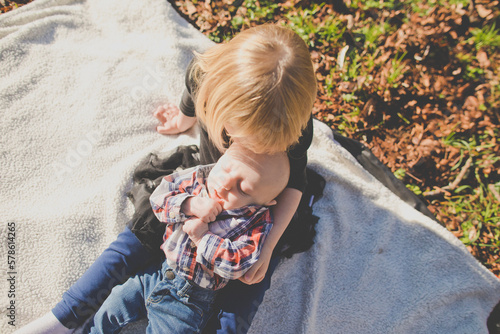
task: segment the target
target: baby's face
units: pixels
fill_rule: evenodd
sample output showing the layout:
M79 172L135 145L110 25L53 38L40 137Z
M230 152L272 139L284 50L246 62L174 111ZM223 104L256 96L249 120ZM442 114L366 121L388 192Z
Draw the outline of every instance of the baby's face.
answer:
M266 159L265 156L254 154L233 144L219 160L210 172L207 182L207 186L210 197L222 204L223 210L229 210L234 209L252 204L263 205L270 205L274 204L274 199L281 191L284 187L283 182L277 174L278 168L274 165L270 168L269 163L278 163L272 159Z

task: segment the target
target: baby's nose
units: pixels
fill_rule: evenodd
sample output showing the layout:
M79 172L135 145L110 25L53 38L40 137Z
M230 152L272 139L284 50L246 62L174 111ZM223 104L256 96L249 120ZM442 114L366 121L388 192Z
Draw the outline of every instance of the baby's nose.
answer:
M227 175L221 179L220 187L221 189L219 190L230 190L233 186L235 180L231 176Z

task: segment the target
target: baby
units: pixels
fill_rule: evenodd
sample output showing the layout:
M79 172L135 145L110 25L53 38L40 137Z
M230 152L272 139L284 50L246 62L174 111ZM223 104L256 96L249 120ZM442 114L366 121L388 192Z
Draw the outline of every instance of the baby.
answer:
M263 243L272 226L272 218L269 206L276 204L276 198L286 186L289 178L289 162L285 153L269 155L255 154L235 141L216 164L200 166L166 176L150 197L153 210L158 219L167 224L162 249L167 257L161 268L155 267L133 277L122 285L115 288L86 328L86 332L115 333L127 324L148 316L148 330L155 332L180 333L195 332L203 328L210 315L211 308L217 291L226 285L229 280L241 277L258 260Z

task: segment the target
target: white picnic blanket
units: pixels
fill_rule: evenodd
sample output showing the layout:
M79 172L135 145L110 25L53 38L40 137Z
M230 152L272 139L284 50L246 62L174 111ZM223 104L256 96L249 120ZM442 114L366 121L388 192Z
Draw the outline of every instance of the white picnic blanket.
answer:
M131 175L138 163L150 152L174 150L178 145L198 143L196 128L179 136L162 136L156 133L152 111L159 105L168 101L178 104L184 85L184 72L194 50L204 51L212 43L182 19L166 0L87 0L37 0L29 5L0 16L0 176L1 180L0 229L0 333L9 333L23 325L49 311L65 291L121 231L132 214L133 208L124 194L132 185ZM256 333L485 333L487 316L500 298L500 281L473 258L454 236L436 223L409 207L361 168L349 154L332 140L330 130L317 121L309 165L326 179L325 195L313 208L319 218L316 242L311 250L283 262L273 277L272 286L258 312L250 331ZM143 332L145 322L128 327L125 332Z

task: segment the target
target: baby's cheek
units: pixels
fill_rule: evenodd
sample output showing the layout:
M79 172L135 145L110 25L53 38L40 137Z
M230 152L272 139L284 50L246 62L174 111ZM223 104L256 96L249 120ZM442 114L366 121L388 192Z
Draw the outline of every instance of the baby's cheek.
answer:
M239 197L235 196L231 197L233 198L228 198L228 202L230 202L233 208L239 208L250 204L252 203L246 203L248 202Z

